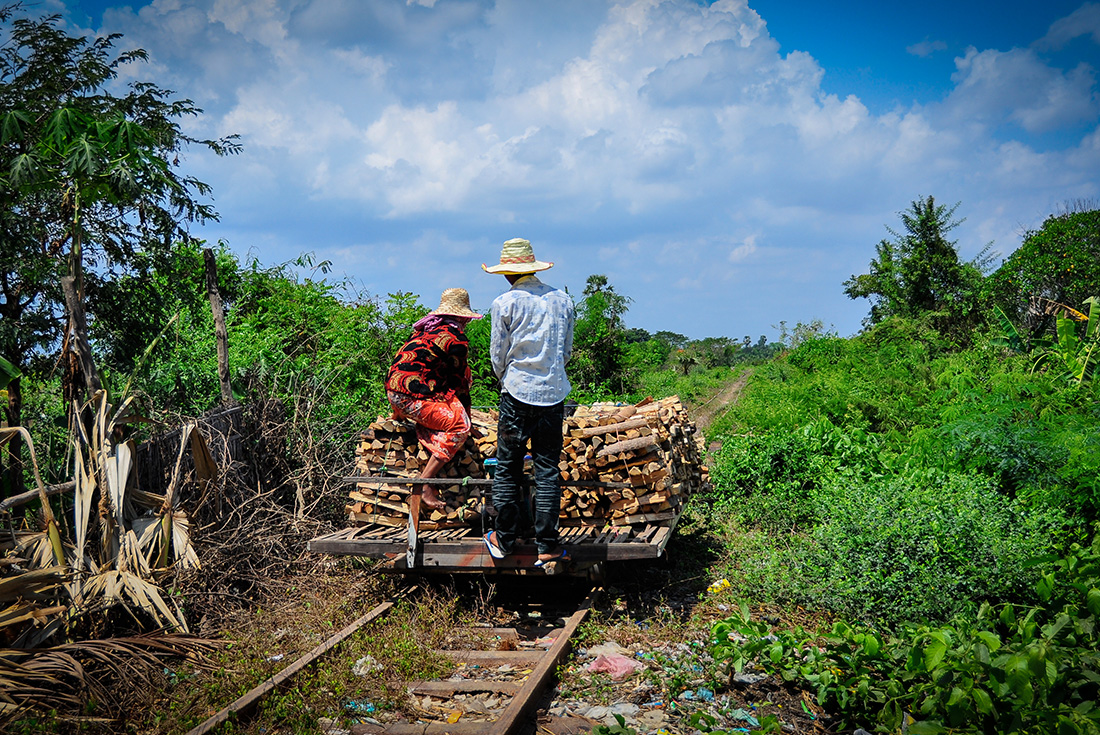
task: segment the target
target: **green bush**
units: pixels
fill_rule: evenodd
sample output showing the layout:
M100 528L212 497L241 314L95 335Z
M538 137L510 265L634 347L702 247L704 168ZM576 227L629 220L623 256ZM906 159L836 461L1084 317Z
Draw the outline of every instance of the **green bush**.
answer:
M901 625L895 632L869 626L837 623L827 632L775 631L750 617L748 606L741 604L739 613L713 626L714 660L728 662L734 672L756 667L814 693L818 703L839 716L841 728L865 727L888 733L906 729L912 734L971 733L1057 733L1061 735L1095 735L1100 732L1100 659L1097 621L1100 617L1100 536L1095 536L1091 547L1072 546L1035 587L1042 604L1025 607L1017 604L983 605L971 615L956 616L946 625Z
M803 429L790 432L775 431L759 435L727 436L711 470L714 491L745 524L775 531L806 529L816 524L840 486L835 480L839 476L857 482L876 473L879 467L877 441L872 435L855 430L844 432L825 419Z
M1036 576L1027 561L1046 553L1066 519L1058 508L1027 509L999 492L994 483L981 475L926 471L903 477L856 483L831 496L831 506L820 509L820 520L812 532L817 547L807 560L807 576L818 581L820 601L829 609L851 617L889 621L939 619L977 607L982 601L1024 600Z

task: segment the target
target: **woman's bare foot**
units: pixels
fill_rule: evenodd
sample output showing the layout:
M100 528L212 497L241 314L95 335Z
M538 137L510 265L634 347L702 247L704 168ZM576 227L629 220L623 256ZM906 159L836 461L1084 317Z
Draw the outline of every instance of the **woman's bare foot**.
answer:
M421 504L431 510L441 510L446 507L446 503L438 496L434 490L425 487L420 491L421 500Z

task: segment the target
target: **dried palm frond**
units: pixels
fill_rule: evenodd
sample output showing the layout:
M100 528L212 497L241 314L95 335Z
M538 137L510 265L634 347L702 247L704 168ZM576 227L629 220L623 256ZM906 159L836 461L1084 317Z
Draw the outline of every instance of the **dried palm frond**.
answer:
M66 567L50 567L49 568L35 569L5 577L0 577L0 602L10 602L20 600L41 601L54 598L66 582L68 577Z
M181 481L183 459L189 438L197 477L202 486L215 480L217 476L217 467L202 435L195 424L187 424L182 429L180 444L168 489L162 499L158 516L135 519L132 523L138 539L138 545L144 552L150 564L159 569L165 569L171 564L186 568L198 568L199 559L190 542L190 526L186 513L177 507L177 491Z
M122 638L84 641L45 649L25 650L0 649L0 723L28 709L50 709L62 712L80 713L87 702L93 700L106 712L121 715L136 701L147 700L160 688L156 686L169 659L185 657L194 667L208 668L212 665L207 656L221 644L214 641L179 635L152 634Z
M1034 316L1060 316L1082 322L1088 322L1088 316L1081 312L1073 308L1055 301L1039 296L1035 296L1029 299L1028 308L1028 314Z
M13 639L18 631L17 626L33 623L32 631L39 632L47 628L56 617L68 609L69 596L66 584L70 578L62 566L43 569L35 569L0 578L0 603L10 603L0 611L0 631L7 640Z
M98 598L106 606L121 604L126 605L133 604L145 612L161 627L187 632L187 625L184 617L176 606L165 601L158 586L127 570L105 570L83 582L84 610L90 609Z
M29 433L23 426L0 428L0 439L7 441L17 435L21 437L28 449L31 461L33 473L41 504L41 508L45 524L45 531L55 563L61 566L65 565L65 556L57 524L41 479L33 442Z

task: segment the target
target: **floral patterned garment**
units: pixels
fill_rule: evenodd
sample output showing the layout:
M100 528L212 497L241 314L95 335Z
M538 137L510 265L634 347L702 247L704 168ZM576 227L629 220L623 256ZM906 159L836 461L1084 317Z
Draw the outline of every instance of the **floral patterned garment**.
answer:
M462 446L471 430L471 423L466 409L457 397L453 395L446 400L421 400L388 389L387 396L398 418L410 418L418 424L416 429L418 441L434 456L446 462L451 460Z
M471 382L471 372L467 362L468 344L463 327L449 320L445 320L432 327L416 330L398 352L390 368L385 385L386 389L418 399L445 400L451 396L456 396L468 410L470 403L469 393Z

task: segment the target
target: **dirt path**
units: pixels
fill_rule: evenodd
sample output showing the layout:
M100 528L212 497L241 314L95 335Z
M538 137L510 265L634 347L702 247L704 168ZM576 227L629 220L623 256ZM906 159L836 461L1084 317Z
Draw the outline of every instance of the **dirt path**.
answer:
M716 416L723 412L730 406L736 404L739 399L740 395L752 373L752 369L747 369L732 383L698 407L692 410L692 415L697 426L701 431L706 432Z

